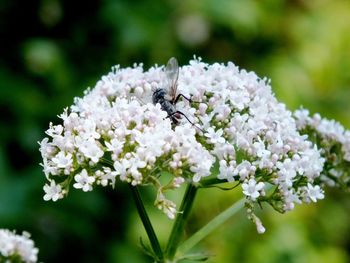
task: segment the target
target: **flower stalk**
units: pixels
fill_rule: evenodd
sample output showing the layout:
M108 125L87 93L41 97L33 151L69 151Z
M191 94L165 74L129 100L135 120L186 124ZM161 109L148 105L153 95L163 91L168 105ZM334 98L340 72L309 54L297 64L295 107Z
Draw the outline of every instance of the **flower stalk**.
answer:
M141 220L148 236L152 249L156 258L155 257L156 262L163 262L163 253L153 227L149 218L146 210L144 206L137 186L135 186L129 185L134 199L135 201L136 207L139 214Z
M178 246L183 236L185 225L188 219L197 191L197 187L191 183L188 184L188 185L181 204L179 212L177 215L174 223L172 229L168 242L165 252L166 256L168 259L173 260L174 257Z

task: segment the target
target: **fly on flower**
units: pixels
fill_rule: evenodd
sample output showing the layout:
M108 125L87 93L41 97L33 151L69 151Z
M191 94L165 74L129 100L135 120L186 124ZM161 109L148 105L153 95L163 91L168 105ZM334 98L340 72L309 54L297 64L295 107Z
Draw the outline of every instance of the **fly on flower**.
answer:
M191 98L189 98L182 94L177 92L177 85L179 73L179 68L178 63L176 58L171 57L168 62L165 69L165 83L162 88L158 88L153 92L152 99L153 104L159 103L163 111L167 112L168 116L174 125L177 125L183 115L187 120L190 123L201 130L201 129L194 124L184 113L176 109L176 104L179 100L182 97L191 103L194 102Z

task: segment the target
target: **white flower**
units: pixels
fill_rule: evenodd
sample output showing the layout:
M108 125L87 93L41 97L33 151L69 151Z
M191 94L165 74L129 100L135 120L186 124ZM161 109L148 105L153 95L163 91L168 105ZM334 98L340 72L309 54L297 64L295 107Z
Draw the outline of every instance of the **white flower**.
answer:
M307 192L308 196L313 202L317 202L317 199L323 199L324 197L324 193L322 189L318 185L314 186L312 184L308 183L307 188Z
M235 162L233 161L232 160L228 166L227 163L225 160L220 160L219 165L219 172L220 172L218 176L219 179L225 179L230 182L235 181L234 176Z
M51 123L50 122L50 127L46 132L46 134L52 137L53 137L61 135L64 129L65 128L61 125L55 125L55 126Z
M14 232L12 232L6 229L0 229L0 258L2 262L13 262L10 260L14 258L19 258L20 262L32 263L37 262L38 247L36 249L34 242L30 238L30 234L27 232L23 232L22 235L18 235Z
M242 185L243 192L246 196L251 198L253 201L257 199L260 195L260 191L264 188L264 184L263 182L259 182L258 185L256 182L252 177L248 182L244 182Z
M210 175L210 169L213 163L213 160L211 159L204 159L204 157L202 163L194 165L191 166L190 169L194 174L193 178L193 182L199 182L202 177L206 177Z
M287 187L291 187L293 183L294 178L297 176L297 172L295 168L296 164L296 162L294 162L290 159L288 158L281 162L277 162L277 164L276 165L279 170L277 174L278 174L279 177L278 178L279 181L284 183Z
M314 151L307 150L302 155L302 161L303 167L300 168L305 170L305 174L308 178L313 179L318 176L323 169L324 164L331 167L343 167L347 166L350 159L350 132L346 130L342 125L335 121L323 118L318 114L314 114L313 116L309 116L309 111L301 109L294 112L294 116L297 126L302 132L306 132L302 129L306 128L307 135L311 138L318 138L323 149L317 150L316 143L314 146ZM346 183L346 177L339 178L334 178L325 174L326 175L321 177L322 181L329 185L337 186Z
M73 186L74 188L81 189L85 192L93 190L92 185L95 181L95 177L91 176L89 176L85 168L80 173L74 176L74 180L77 182L73 184Z
M68 110L69 109L65 108L63 113L60 115L59 116L63 121L65 130L68 131L72 131L77 128L80 124L80 119L77 113L73 112L72 112L68 114Z
M178 188L185 182L185 179L182 177L176 177L174 178L172 183L173 187Z
M234 175L239 175L241 181L245 180L249 175L254 174L256 167L251 164L251 163L247 161L243 161L239 165L238 164L234 170Z
M311 179L318 177L321 172L322 172L325 160L326 159L322 158L320 152L315 145L313 148L314 149L310 148L301 153L301 158L299 161L299 172L303 171L305 175L306 176Z
M244 90L239 91L241 92L230 92L229 97L232 104L239 110L243 110L248 104L250 100L249 95L249 93Z
M224 130L220 129L216 131L211 127L209 128L208 128L206 133L205 134L206 137L208 137L209 144L210 143L214 144L219 143L224 143L225 141L226 140L222 137L223 133L223 131Z
M96 131L96 124L93 120L89 119L86 119L82 125L81 129L83 130L80 132L80 136L85 139L91 139L89 138L95 139L99 139L101 135Z
M135 156L134 158L130 158L129 163L130 163L130 167L129 170L128 170L133 178L132 181L133 185L140 184L142 181L142 175L140 172L140 167L141 169L146 167L147 163L139 158L139 156Z
M66 153L62 151L61 151L53 158L52 159L53 163L55 163L58 168L66 168L71 166L73 162L72 158L72 154L70 153Z
M258 141L253 143L253 147L255 151L257 156L260 157L269 157L271 153L268 149L267 151L264 143L261 139L262 138L257 138L260 140Z
M113 152L113 159L117 159L119 154L123 151L123 149L125 141L119 140L114 138L109 142L106 141L105 144L108 150L109 151Z
M39 143L40 147L39 149L43 158L50 157L51 157L57 152L57 148L51 143L49 142L49 138L45 138L40 142Z
M134 170L132 169L139 170L137 169L142 168L146 167L147 163L140 158L139 156L135 155L133 159L132 157L129 161L131 163L130 170Z
M310 120L309 113L309 111L305 109L299 109L301 110L296 110L294 113L295 119L296 117L298 129L303 129L307 125Z
M175 203L165 198L165 196L161 193L159 193L155 204L159 210L161 210L167 215L169 219L174 219L177 212Z
M109 168L108 167L104 167L103 171L99 170L95 172L96 180L97 183L103 185L101 186L106 186L109 184L113 186L114 187L116 179L116 176L119 174L115 171L113 171Z
M46 184L45 183L43 190L44 188L45 194L43 198L46 201L50 201L48 200L56 201L59 199L63 198L63 194L61 185L54 183L56 182L52 180L50 183L50 185Z
M254 214L252 213L250 216L252 221L255 223L256 227L258 233L261 234L265 233L266 230L261 221L260 218L259 218Z
M79 145L79 150L83 153L85 157L91 159L92 162L97 163L104 153L97 144L95 140L93 138L89 138L87 141L83 141L81 145Z
M125 181L127 177L127 170L130 168L131 164L129 160L125 159L121 159L119 162L118 160L114 162L114 168L117 173L118 174L120 175L120 179L123 181Z

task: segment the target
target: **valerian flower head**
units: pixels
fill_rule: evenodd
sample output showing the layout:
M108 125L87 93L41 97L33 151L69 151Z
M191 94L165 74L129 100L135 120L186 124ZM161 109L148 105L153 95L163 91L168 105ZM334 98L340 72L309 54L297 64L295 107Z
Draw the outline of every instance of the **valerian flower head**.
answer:
M168 189L174 190L184 182L191 183L199 183L205 178L218 171L217 178L224 181L242 183L243 193L249 203L268 201L276 210L283 212L290 210L301 201L321 199L323 192L320 178L326 157L301 129L310 123L310 117L304 113L293 115L283 104L278 102L271 90L269 80L259 78L255 73L241 70L230 61L227 65L216 63L209 65L196 58L187 65L179 67L178 92L191 100L180 99L175 108L189 119L181 118L176 126L158 104L152 104L152 95L156 89L164 88L166 78L163 66L155 66L144 72L141 64L130 68L114 67L111 72L101 78L94 88L87 90L83 98L75 98L73 105L59 116L64 123L57 125L51 124L46 133L49 136L40 142L40 149L43 159L42 167L49 182L45 187L45 200L57 200L67 195L70 186L90 192L97 185L114 187L117 180L134 185L153 184L162 193L155 202L156 206L167 214L169 218L173 218L176 212L175 204L164 196L164 192ZM344 160L350 160L350 134L337 126L330 130L327 123L316 119L311 123L333 140L341 141ZM162 186L158 178L165 174L172 174L167 187ZM274 190L271 195L265 189L269 184ZM260 222L255 216L249 216L256 222ZM263 226L259 223L259 231L263 233Z
M309 115L309 111L305 109L301 109L294 112L294 117L296 120L297 127L300 133L307 135L314 145L318 144L322 146L321 154L325 161L325 165L326 169L323 170L320 178L322 182L330 186L339 186L345 188L349 188L350 184L350 174L349 170L350 166L350 131L345 129L341 124L333 120L329 120L321 117L319 114ZM311 156L308 158L315 158L315 156ZM314 198L309 197L314 202ZM307 189L311 189L309 185Z
M30 239L30 234L27 232L23 232L21 236L13 232L6 229L0 229L0 262L18 262L33 263L37 261L38 248L35 247L33 240Z

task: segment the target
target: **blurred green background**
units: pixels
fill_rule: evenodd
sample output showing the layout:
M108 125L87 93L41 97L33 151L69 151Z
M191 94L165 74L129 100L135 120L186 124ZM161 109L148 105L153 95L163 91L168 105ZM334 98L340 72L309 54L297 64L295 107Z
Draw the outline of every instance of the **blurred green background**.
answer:
M0 228L6 228L29 231L40 249L39 260L45 262L152 262L141 254L138 244L139 236L146 238L127 187L119 183L115 189L97 189L89 193L73 190L68 198L55 202L44 202L42 198L45 178L39 165L41 161L37 141L42 139L50 121L58 122L56 115L61 114L64 107L71 105L75 96L82 96L84 89L91 86L114 65L129 66L136 62L143 62L146 69L155 63L163 64L173 55L183 64L187 64L195 53L208 63L234 61L237 65L272 79L272 85L277 97L291 109L296 109L301 105L328 118L335 118L350 129L350 0L248 0L126 1L70 1L48 0L17 1L1 0L0 5L0 142ZM263 235L258 235L253 224L247 220L244 210L207 238L197 249L206 251L214 256L207 262L292 262L316 262L333 263L350 262L350 201L348 193L327 189L325 200L313 205L304 205L283 216L266 207L260 214L268 231ZM238 194L212 189L199 193L188 232L196 230L216 214L239 198ZM161 240L165 241L169 228L169 222L164 215L154 209L151 200L148 207L157 226ZM145 190L146 199L152 200L152 196Z

